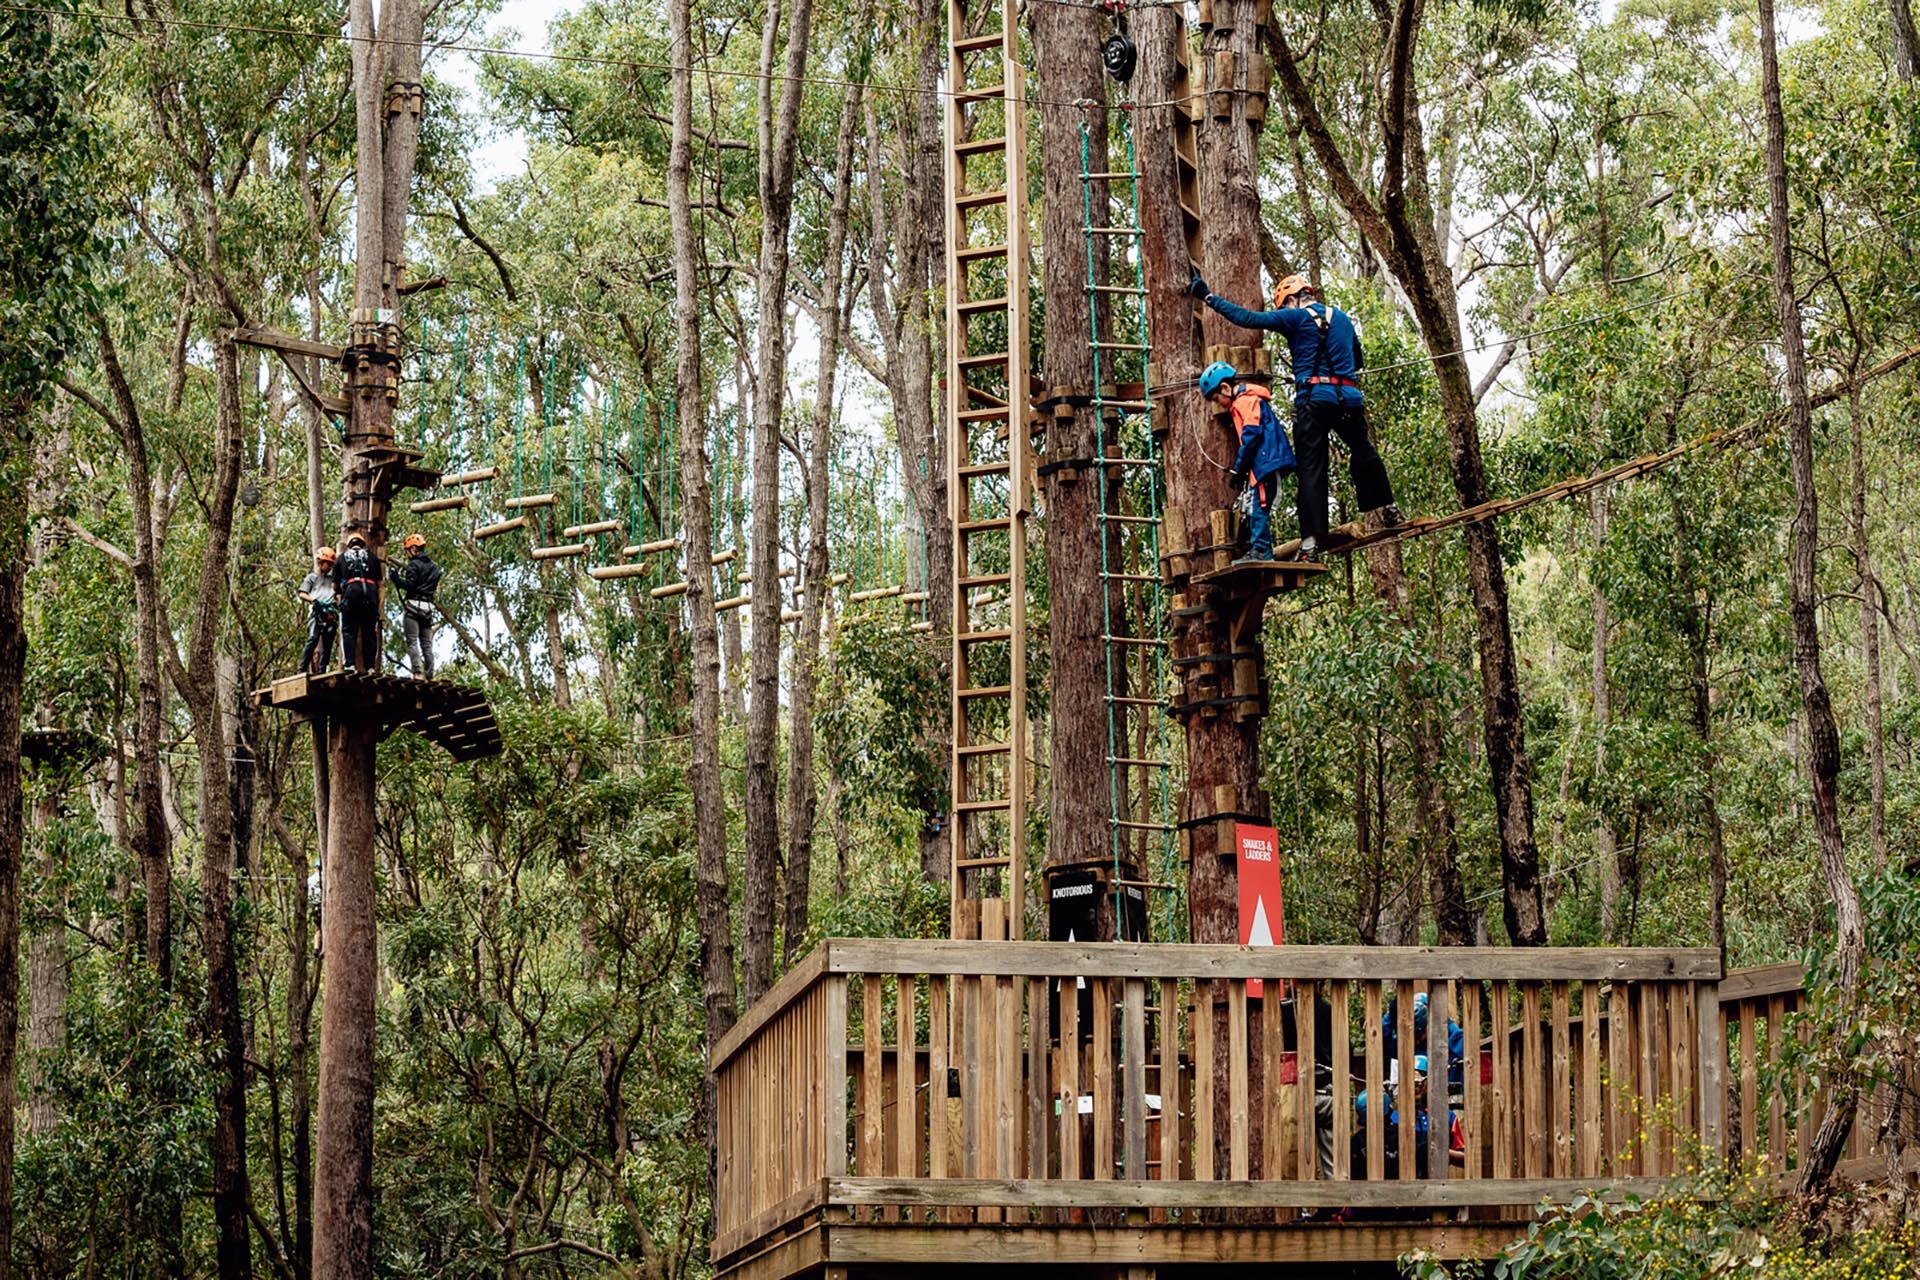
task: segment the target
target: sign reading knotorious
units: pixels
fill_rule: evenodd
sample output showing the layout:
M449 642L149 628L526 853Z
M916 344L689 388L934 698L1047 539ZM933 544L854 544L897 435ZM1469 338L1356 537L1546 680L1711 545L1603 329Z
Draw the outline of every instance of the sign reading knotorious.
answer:
M1238 872L1239 936L1242 946L1276 946L1283 941L1284 921L1277 831L1272 827L1236 822L1235 827ZM1256 978L1248 982L1248 996L1261 997L1263 984Z

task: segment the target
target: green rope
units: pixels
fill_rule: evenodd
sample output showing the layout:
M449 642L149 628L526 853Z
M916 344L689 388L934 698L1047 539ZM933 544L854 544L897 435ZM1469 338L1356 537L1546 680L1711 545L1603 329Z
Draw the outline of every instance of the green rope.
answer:
M523 428L526 397L524 393L526 382L526 344L523 338L518 345L518 357L515 371L512 428L513 497L518 498L522 495L523 441Z

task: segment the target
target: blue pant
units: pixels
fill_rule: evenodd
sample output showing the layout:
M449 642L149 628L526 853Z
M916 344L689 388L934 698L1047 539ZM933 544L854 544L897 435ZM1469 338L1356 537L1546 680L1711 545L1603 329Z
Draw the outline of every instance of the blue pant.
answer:
M1282 471L1277 470L1259 479L1255 499L1247 523L1249 559L1268 560L1272 558L1273 544L1271 513L1277 502Z

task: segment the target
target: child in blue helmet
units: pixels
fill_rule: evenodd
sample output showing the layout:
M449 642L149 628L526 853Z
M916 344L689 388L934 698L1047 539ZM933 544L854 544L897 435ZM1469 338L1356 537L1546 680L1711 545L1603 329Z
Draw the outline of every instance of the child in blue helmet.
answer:
M1236 371L1226 362L1214 362L1202 372L1198 388L1205 399L1231 415L1240 442L1232 470L1236 484L1255 486L1248 521L1249 549L1235 564L1272 560L1273 550L1271 511L1277 500L1280 479L1295 470L1295 459L1287 433L1271 406L1271 391L1263 386L1235 381Z

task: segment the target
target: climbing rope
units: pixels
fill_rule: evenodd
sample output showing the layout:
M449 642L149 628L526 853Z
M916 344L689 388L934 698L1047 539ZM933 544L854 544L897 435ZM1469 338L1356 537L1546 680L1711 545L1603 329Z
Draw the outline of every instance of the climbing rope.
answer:
M1164 477L1149 420L1137 453L1127 454L1125 424L1142 420L1151 402L1150 349L1140 231L1137 163L1130 111L1114 113L1124 150L1125 169L1114 169L1110 142L1102 170L1093 169L1091 123L1081 123L1082 184L1093 383L1091 401L1095 424L1095 463L1099 476L1099 514L1109 780L1109 818L1116 918L1123 939L1126 931L1125 890L1139 885L1123 877L1128 853L1137 846L1143 867L1152 837L1160 837L1160 873L1152 883L1167 890L1165 938L1178 938L1180 912L1173 892L1178 866L1171 746L1164 711L1168 677L1167 603L1159 572L1158 533ZM1126 184L1129 193L1121 208L1130 221L1120 227L1095 223L1093 189L1101 181ZM1133 342L1102 341L1097 320L1103 298L1133 318ZM1130 355L1138 360L1142 392L1136 400L1119 396L1118 366ZM1153 733L1139 733L1141 744L1152 739L1152 755L1126 742L1130 707L1152 717ZM1152 665L1152 687L1125 692L1129 655L1142 650L1141 671ZM1138 516L1127 511L1128 478L1139 471L1148 512ZM1097 264L1101 254L1124 270L1128 282L1101 284ZM1129 586L1133 586L1139 624L1123 635L1115 620L1126 617ZM1152 571L1141 573L1142 564L1114 563L1115 551L1127 548ZM1137 788L1129 785L1135 769L1148 772ZM1107 448L1110 411L1117 450Z

